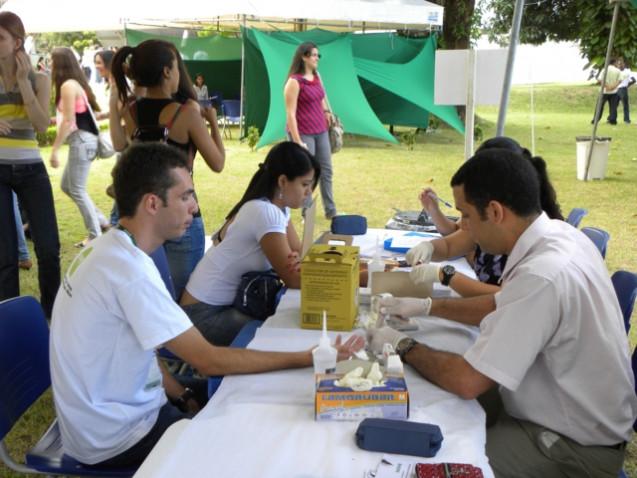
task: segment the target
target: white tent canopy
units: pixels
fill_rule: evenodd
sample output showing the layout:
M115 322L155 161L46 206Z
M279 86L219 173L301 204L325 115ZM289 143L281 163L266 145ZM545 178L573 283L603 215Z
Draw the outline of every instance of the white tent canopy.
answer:
M443 7L423 0L326 0L307 2L296 0L235 0L231 1L171 0L109 0L105 2L92 2L85 0L8 0L1 9L14 12L20 16L28 33L78 31L105 31L122 30L126 24L190 24L233 21L237 23L243 20L267 22L285 19L305 19L309 25L329 22L337 26L351 27L364 24L369 28L435 28L443 26Z

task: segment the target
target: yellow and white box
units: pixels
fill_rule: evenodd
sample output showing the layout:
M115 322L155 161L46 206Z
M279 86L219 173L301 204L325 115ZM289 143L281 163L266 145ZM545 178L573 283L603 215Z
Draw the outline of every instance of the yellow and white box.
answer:
M327 316L327 329L332 330L348 331L352 329L358 314L359 262L359 248L354 246L324 245L319 244L311 247L301 263L301 327L309 329L320 329L322 325L322 315L325 309Z
M383 386L373 388L367 391L356 391L349 388L337 386L334 382L343 376L340 374L316 374L315 419L319 421L351 421L371 418L407 419L409 414L409 396L405 380L402 375L387 375Z

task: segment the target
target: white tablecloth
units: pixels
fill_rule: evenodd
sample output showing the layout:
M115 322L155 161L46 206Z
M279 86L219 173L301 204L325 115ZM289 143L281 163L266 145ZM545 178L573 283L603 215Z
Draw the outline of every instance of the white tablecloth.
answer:
M204 476L277 478L284 477L359 477L378 466L384 454L360 450L355 443L356 422L314 422L314 385L312 368L258 374L226 377L208 405L191 421L181 421L170 428L138 471L136 477ZM441 428L444 439L442 447L434 459L393 455L396 460L407 462L449 462L470 463L482 468L485 478L494 476L484 453L485 435L484 412L475 400L464 400L435 386L421 377L410 367L406 367L405 374L410 396L410 420L437 424ZM320 332L299 329L299 291L288 291L276 312L257 332L249 348L278 351L300 350L312 347L317 343ZM476 338L477 329L442 319L429 318L419 321L419 330L410 334L418 340L439 349L463 353ZM372 255L376 237L370 235L358 239L362 254ZM401 232L382 230L381 234Z

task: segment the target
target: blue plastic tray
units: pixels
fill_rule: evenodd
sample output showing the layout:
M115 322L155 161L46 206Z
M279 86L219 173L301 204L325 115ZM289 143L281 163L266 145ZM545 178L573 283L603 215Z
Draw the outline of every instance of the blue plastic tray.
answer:
M389 238L384 241L384 249L388 251L400 253L405 254L410 248L400 247L392 247L393 238ZM432 234L412 231L403 235L406 236L411 236L430 237L434 237L436 238L440 236L437 234Z

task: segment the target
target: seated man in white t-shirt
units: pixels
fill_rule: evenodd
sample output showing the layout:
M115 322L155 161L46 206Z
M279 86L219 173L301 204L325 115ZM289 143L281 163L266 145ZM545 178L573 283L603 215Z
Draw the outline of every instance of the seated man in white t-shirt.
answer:
M138 467L170 424L189 415L166 400L185 403L190 411L196 411L197 406L188 400L188 392L158 364L155 349L164 346L205 375L264 372L278 369L311 366L311 352L282 353L214 347L206 341L169 294L149 254L169 239L178 238L187 228L197 207L185 156L176 149L161 143L140 143L127 148L114 170L114 188L121 219L118 227L91 242L74 260L67 271L53 307L50 340L50 358L53 395L65 453L86 464L119 467ZM343 344L337 341L339 356L344 358L361 346L362 339L351 338Z
M538 181L530 163L517 154L499 149L481 151L459 168L451 181L456 207L462 214L461 226L484 251L493 254L508 254L501 289L495 296L496 309L482 320L478 340L463 356L427 347L388 327L378 329L372 336L372 348L379 351L384 343L391 343L404 361L433 383L466 399L476 398L499 386L500 407L493 416L494 425L487 430L486 452L496 477L532 477L593 476L616 477L622 466L626 442L631 436L637 408L628 342L620 308L603 259L591 241L577 229L562 221L549 219L540 206Z

